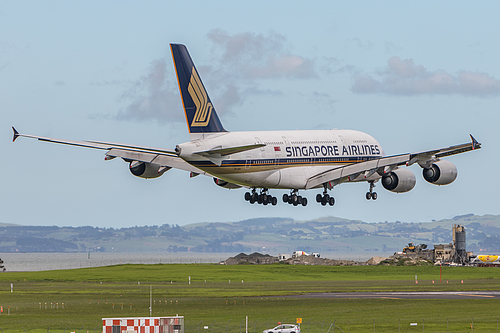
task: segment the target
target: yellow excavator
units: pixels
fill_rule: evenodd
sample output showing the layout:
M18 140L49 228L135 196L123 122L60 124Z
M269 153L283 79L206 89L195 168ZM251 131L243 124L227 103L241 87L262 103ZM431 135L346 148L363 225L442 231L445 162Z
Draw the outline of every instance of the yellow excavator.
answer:
M413 243L411 242L407 244L409 245L403 248L403 253L411 252L415 252L415 247Z
M407 244L409 245L405 247L404 246L403 253L414 252L419 252L427 248L427 245L425 244L421 244L416 246L411 242Z

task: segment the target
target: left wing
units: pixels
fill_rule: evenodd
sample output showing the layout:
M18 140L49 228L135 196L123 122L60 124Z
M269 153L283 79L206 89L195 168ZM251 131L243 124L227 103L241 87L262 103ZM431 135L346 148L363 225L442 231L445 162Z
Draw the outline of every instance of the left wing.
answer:
M114 143L110 143L97 141L79 141L63 140L24 134L20 134L13 126L12 128L14 132L13 142L19 137L33 138L42 141L88 148L107 150L105 160L109 160L118 157L128 160L157 164L163 167L171 167L191 172L197 174L206 174L205 172L193 166L182 159L173 151L157 148L130 145Z
M326 183L330 188L343 182L356 178L362 174L367 178L376 172L382 175L387 174L397 167L403 165L409 166L417 162L423 168L427 168L431 166L433 162L437 161L442 157L449 156L481 148L481 144L470 134L472 142L443 148L415 153L402 154L379 158L363 162L351 164L346 166L332 169L313 176L308 179L306 185L306 189L314 188Z

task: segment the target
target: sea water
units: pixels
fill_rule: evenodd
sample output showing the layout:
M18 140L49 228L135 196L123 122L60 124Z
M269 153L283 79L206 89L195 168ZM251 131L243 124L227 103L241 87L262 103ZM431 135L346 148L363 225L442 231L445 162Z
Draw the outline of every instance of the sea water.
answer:
M194 253L190 252L172 253L144 252L129 253L119 252L86 252L84 253L0 253L0 258L4 261L4 265L7 271L34 271L68 269L107 266L126 264L156 264L185 263L192 264L197 263L216 264L236 255L238 253ZM383 253L377 254L373 252L369 253L338 253L321 253L322 258L365 261L375 255L381 256L388 255ZM278 254L270 254L276 256Z

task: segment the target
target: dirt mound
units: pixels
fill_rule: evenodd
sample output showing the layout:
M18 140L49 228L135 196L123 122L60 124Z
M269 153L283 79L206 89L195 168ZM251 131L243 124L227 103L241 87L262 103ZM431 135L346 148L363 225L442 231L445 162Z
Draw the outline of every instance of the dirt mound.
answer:
M308 256L304 255L296 258L291 258L285 261L286 263L294 265L317 265L340 266L352 266L367 265L363 262L359 262L351 260L339 260L322 258L318 258L313 256Z
M377 265L381 262L385 260L389 259L389 258L377 256L375 256L371 258L365 263L368 265Z

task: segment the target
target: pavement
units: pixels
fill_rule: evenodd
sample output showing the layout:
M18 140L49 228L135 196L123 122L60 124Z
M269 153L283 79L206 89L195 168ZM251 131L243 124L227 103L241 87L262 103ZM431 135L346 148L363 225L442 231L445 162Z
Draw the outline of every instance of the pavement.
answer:
M312 293L300 295L286 296L289 298L315 298L348 299L360 298L385 299L482 299L500 299L500 291L464 291L456 292L438 291L434 292L428 291L430 292L361 292L339 293Z

